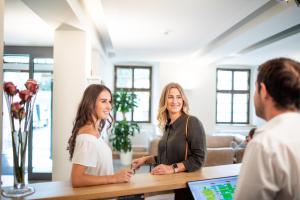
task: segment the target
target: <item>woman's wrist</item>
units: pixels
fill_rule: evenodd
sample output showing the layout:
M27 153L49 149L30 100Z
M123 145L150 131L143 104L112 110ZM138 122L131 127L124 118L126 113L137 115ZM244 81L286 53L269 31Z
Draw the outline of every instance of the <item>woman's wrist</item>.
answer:
M175 174L176 173L175 170L172 165L168 165L168 166L170 169L169 170L171 174Z
M173 167L172 168L174 174L179 172L179 168L177 164L178 163L175 163L169 166Z
M110 175L106 176L107 178L107 182L108 184L117 183L117 178L115 174L114 175Z
M142 158L144 158L143 162L144 164L148 164L149 156L145 156Z
M152 156L145 156L144 159L144 164L151 164L152 162L151 163L152 159Z

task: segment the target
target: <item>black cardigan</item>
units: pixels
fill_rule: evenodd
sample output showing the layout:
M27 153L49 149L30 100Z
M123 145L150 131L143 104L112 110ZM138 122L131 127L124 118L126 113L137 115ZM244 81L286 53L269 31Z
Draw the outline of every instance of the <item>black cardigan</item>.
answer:
M187 115L183 114L171 124L166 126L164 133L158 145L158 155L156 158L158 164L166 164L168 165L182 162L184 165L187 171L191 172L196 170L200 168L204 165L206 154L206 139L204 129L201 122L194 116L190 116L188 123L188 135L187 139L188 143L188 153L187 160L185 160L186 137L185 135L186 129Z

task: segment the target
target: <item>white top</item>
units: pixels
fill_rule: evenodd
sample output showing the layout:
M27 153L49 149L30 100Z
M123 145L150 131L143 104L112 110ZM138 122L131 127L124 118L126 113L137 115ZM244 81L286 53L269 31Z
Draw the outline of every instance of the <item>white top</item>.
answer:
M286 113L276 116L264 125L256 130L254 138L248 144L243 160L234 199L241 200L259 199L266 200L270 199L293 200L300 199L300 113Z
M77 164L79 164L87 167L86 172L86 174L98 176L108 175L112 175L113 173L113 168L112 153L111 149L108 145L101 137L98 139L94 136L90 134L79 134L76 139L76 144L72 160L72 163Z

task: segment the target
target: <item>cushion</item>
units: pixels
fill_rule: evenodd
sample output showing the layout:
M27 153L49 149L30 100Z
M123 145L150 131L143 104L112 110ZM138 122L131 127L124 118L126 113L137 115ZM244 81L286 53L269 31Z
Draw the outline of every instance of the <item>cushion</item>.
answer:
M227 147L231 147L231 142L235 140L234 136L214 136L208 135L207 134L206 139L207 148L218 148Z

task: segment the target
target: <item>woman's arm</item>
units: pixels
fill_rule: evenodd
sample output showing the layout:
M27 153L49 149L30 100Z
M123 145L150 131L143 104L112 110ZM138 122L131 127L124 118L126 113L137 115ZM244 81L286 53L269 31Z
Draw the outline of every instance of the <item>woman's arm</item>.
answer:
M146 156L138 158L133 160L131 166L132 164L132 169L134 170L139 169L140 166L144 164L152 164L156 163L155 156L151 155L147 156Z
M146 164L155 164L156 163L156 159L154 158L157 156L150 155L149 156L145 156L145 160L146 158L145 163Z
M124 169L118 172L113 175L101 176L97 176L85 174L85 171L87 167L82 165L77 164L73 164L72 167L71 178L71 182L73 187L78 187L89 186L105 184L118 183L125 182L129 182L130 179L133 173L133 171L129 169Z
M151 172L153 175L160 175L171 174L175 173L182 172L186 171L186 169L183 163L177 163L176 162L177 168L173 168L175 167L173 165L169 165L161 164L155 167Z
M200 121L195 117L191 116L189 121L188 124L188 143L190 152L189 153L187 160L186 160L182 162L186 169L186 171L190 171L188 172L194 171L202 167L204 164L206 156L206 138L204 129Z

